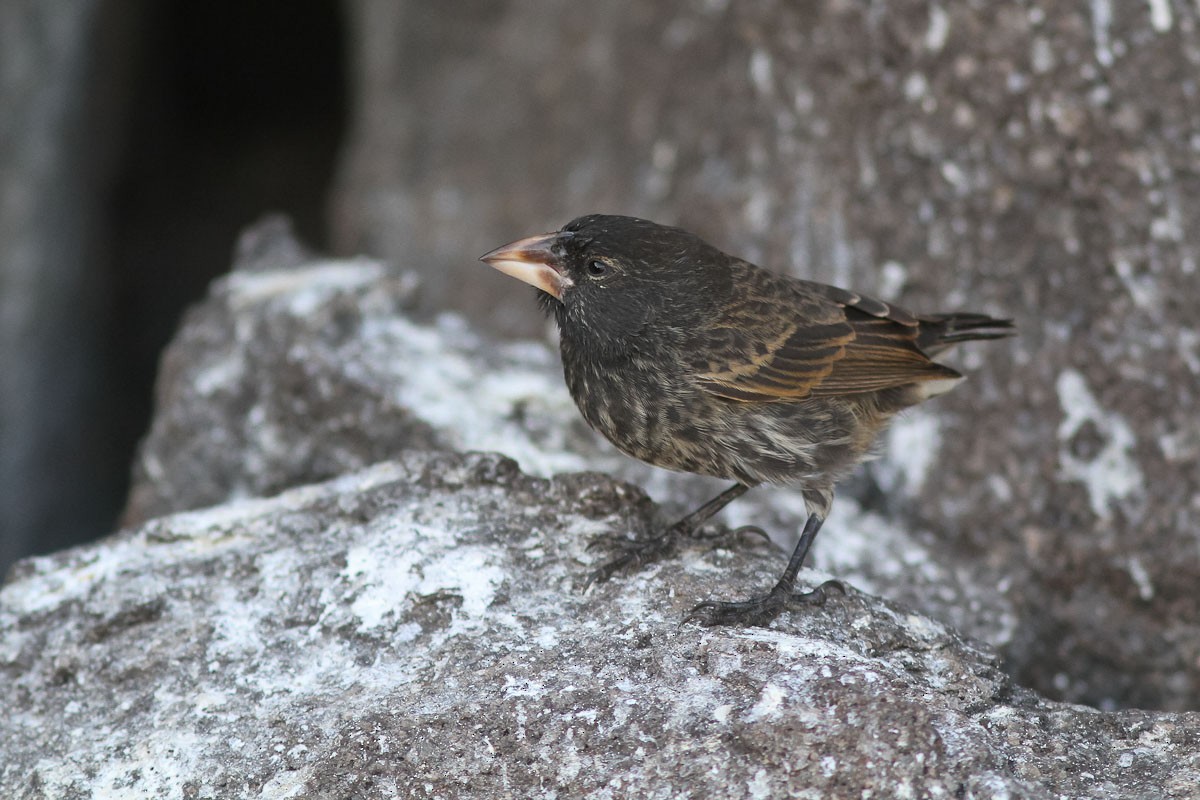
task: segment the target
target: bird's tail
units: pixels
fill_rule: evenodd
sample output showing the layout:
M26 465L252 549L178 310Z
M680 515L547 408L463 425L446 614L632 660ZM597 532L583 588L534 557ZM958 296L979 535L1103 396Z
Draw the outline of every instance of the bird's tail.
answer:
M920 328L916 344L928 355L933 355L963 341L998 339L1015 335L1016 331L1012 320L995 318L984 314L961 312L954 313L919 316Z

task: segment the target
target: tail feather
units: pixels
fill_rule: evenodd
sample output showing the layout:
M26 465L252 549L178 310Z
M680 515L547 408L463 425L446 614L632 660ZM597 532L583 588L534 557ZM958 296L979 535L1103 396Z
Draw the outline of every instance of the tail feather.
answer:
M916 343L922 350L931 355L961 342L976 340L986 340L1006 338L1017 334L1012 320L996 318L983 314L963 312L922 316L919 319L920 329Z

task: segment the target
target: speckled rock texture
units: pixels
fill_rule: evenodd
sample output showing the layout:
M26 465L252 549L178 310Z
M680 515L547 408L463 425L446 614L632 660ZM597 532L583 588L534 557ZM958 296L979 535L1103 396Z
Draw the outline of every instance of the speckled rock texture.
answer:
M771 581L781 558L770 550L690 548L672 562L581 595L575 588L594 555L585 551L587 536L646 524L653 509L640 490L595 473L532 479L502 455L413 452L327 483L156 519L98 544L24 561L0 595L0 797L381 798L719 797L1126 798L1195 797L1200 780L1200 714L1098 710L1046 701L1012 684L994 652L919 614L853 591L813 613L784 615L771 630L707 630L678 622L693 601L718 589Z
M917 481L896 479L898 459L881 463L874 508L932 532L948 557L985 566L969 583L999 572L1020 619L1007 657L1022 681L1061 698L1108 706L1197 708L1200 695L1200 324L1194 307L1200 291L1200 8L1186 2L945 3L934 0L782 2L517 2L455 6L356 3L362 100L336 209L342 246L425 266L425 308L456 306L492 329L531 332L541 324L519 286L479 271L473 258L499 244L592 211L636 214L694 229L721 247L777 269L878 294L919 310L975 308L1016 318L1020 339L960 352L970 383L916 416L902 439L926 459Z

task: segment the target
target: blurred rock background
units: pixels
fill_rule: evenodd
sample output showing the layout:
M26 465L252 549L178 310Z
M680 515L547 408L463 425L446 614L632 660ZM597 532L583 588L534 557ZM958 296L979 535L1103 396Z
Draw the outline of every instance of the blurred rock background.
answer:
M973 376L968 385L897 427L888 454L853 491L870 508L929 529L948 556L1011 576L998 589L1024 602L1008 665L1020 682L1056 697L1107 705L1195 709L1200 700L1200 327L1194 307L1200 295L1200 36L1197 5L1176 0L1123 3L755 2L464 2L226 3L0 0L0 289L0 563L110 530L124 497L134 444L147 425L155 360L184 306L227 266L236 230L270 209L288 212L310 244L344 254L369 253L422 272L421 312L458 308L479 328L507 336L544 333L527 292L474 263L479 252L589 211L632 213L683 225L754 261L927 309L969 307L1016 317L1020 339L964 352L955 360Z

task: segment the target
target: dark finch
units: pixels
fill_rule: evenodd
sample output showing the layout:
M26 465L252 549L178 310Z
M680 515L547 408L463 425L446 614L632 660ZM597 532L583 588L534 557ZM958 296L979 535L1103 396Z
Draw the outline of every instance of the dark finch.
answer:
M930 357L958 342L1011 336L1012 322L974 313L915 315L892 305L836 287L781 276L724 253L686 231L631 217L590 215L573 220L557 232L522 239L488 253L480 260L539 289L539 303L556 317L567 387L587 422L627 454L659 467L734 480L736 484L652 540L625 544L623 555L596 571L591 579L604 580L626 565L646 562L670 550L678 536L696 536L705 520L757 483L793 483L802 491L809 517L785 571L770 593L745 602L702 602L690 615L704 624L766 624L786 607L824 602L823 588L796 593L795 577L831 505L835 484L870 453L873 442L896 413L952 388L963 379L957 371L932 361Z

